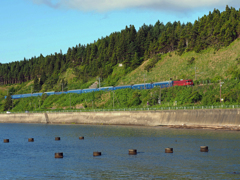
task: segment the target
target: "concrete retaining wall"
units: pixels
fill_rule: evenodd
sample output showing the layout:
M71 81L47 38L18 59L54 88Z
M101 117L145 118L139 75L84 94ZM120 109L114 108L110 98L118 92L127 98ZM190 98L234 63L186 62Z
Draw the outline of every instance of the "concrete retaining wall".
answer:
M40 113L42 114L38 113L25 113L20 114L0 114L0 123L47 123L46 116L45 118L45 113Z
M118 125L130 125L153 126L178 125L185 124L189 126L240 126L240 109L218 109L212 110L188 110L166 111L135 111L109 112L88 112L56 113L39 113L33 114L29 113L23 114L0 114L0 123L39 123L62 124L69 124L73 123L78 124L95 124Z

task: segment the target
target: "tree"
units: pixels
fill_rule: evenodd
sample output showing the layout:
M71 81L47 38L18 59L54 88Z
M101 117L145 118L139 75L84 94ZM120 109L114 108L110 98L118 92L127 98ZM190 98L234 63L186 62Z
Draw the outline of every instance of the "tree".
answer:
M155 68L156 63L162 58L157 55L155 55L148 63L145 67L144 70L147 70L149 72L154 66Z
M141 102L140 95L140 93L135 91L136 92L132 92L134 93L130 96L132 97L129 97L128 104L129 107L133 106L137 106L141 104L142 100Z
M202 97L202 95L197 91L193 91L190 96L191 103L195 103L196 102L201 101Z
M7 97L5 101L4 107L4 111L10 110L12 107L12 99L10 93L7 95Z
M169 44L169 39L165 30L160 37L158 41L159 43L158 51L162 53L167 53L168 52L167 47Z
M43 71L41 75L40 82L39 83L41 87L45 82L47 79L47 77L45 71Z
M35 76L34 81L34 91L39 91L39 78L38 80L37 76Z
M138 56L139 55L135 52L134 58L131 65L131 68L134 69L136 68L141 64L140 59Z
M136 41L138 48L138 54L141 56L143 56L145 51L145 40L146 36L145 32L146 33L145 31L146 25L145 25L141 27L140 28L137 34Z

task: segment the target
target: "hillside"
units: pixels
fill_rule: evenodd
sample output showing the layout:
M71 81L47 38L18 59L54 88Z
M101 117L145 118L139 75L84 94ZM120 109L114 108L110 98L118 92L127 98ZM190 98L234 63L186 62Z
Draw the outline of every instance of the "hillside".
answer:
M42 55L28 59L0 65L0 103L4 104L4 96L8 94L21 94L35 92L57 91L88 88L92 84L100 77L101 81L101 86L112 86L143 83L144 82L156 82L160 81L184 79L193 79L196 85L206 83L213 83L217 93L217 84L220 79L231 84L228 85L233 88L233 94L228 96L228 101L232 98L231 102L238 102L239 96L232 95L240 91L237 83L240 78L240 43L239 39L240 35L240 11L227 6L225 11L221 12L216 9L192 23L183 24L185 23L176 22L164 24L159 21L154 25L144 25L137 31L133 25L127 26L119 32L115 32L90 44L84 45L80 44L68 49L66 55L61 52L52 54L45 57ZM203 92L199 90L200 97L195 103L201 104L204 97ZM178 97L169 97L171 101ZM215 98L212 103L217 102L217 96ZM143 94L143 99L148 98ZM140 102L146 103L147 99ZM184 103L190 103L194 103L189 101Z
M121 62L125 68L122 70L123 76L128 74L137 68L147 60L153 58L160 54L162 55L162 63L167 65L161 75L155 74L148 76L149 79L167 79L171 78L176 79L181 78L176 74L180 66L185 67L184 60L194 57L196 62L191 61L191 65L198 65L200 76L210 69L199 63L203 59L213 59L207 64L215 66L215 61L218 60L217 56L205 57L197 54L201 54L207 51L213 54L223 47L227 47L240 36L240 14L238 9L226 7L225 11L221 12L215 9L197 20L193 23L189 22L187 24L175 21L164 24L158 20L154 25L148 25L144 24L137 31L133 25L127 26L119 32L114 32L107 36L85 45L79 44L73 47L69 48L66 54L56 52L45 57L41 54L37 57L32 58L0 65L0 83L4 85L19 84L34 80L33 92L44 91L48 91L61 89L60 84L67 86L75 82L75 86L70 86L70 88L84 88L99 77L105 81L112 73ZM191 76L194 72L189 71L189 67L181 69L180 76L186 77ZM168 59L165 55L170 52ZM169 67L174 67L170 72ZM74 76L69 76L70 71ZM140 76L137 81L142 81ZM223 54L218 53L220 58ZM126 81L134 81L129 79ZM116 82L110 82L115 84Z
M138 68L126 75L122 77L117 81L116 85L131 84L144 83L144 74L146 74L146 82L152 82L165 81L171 79L191 79L195 80L195 66L196 68L196 78L201 81L209 79L210 80L226 79L228 78L230 79L236 77L231 74L231 67L233 67L235 71L238 71L240 75L240 61L237 59L240 58L240 40L238 39L226 47L222 48L217 51L212 48L208 48L200 53L192 52L187 52L180 56L175 52L171 52L163 55L161 60L155 65L150 72L144 70L149 60L145 62ZM193 56L195 60L190 65L189 62Z
M146 82L152 82L165 81L171 78L174 80L179 79L191 79L195 80L195 66L196 68L196 76L197 80L203 81L210 80L215 81L220 79L224 80L225 79L238 78L233 74L232 69L240 74L240 61L239 63L240 55L240 40L237 39L227 47L223 47L217 51L212 48L208 48L200 53L192 52L186 52L179 56L176 51L161 55L161 58L149 72L144 69L147 65L152 59L149 59L143 62L139 67L132 71L126 73L124 67L120 67L117 65L113 68L113 72L106 78L101 82L102 86L107 86L114 85L112 86L122 85L144 83L144 75ZM68 68L66 71L59 76L59 79L63 79L68 83L64 86L64 90L79 89L86 88L90 86L93 82L97 80L97 77L94 77L87 82L84 83L76 77L72 68ZM33 88L34 82L29 80L28 82L20 84L0 86L0 95L7 95L7 90L14 88L15 90L15 94L27 93L31 93L31 85ZM62 86L61 81L55 85L53 87L50 91L62 91ZM189 62L193 56L195 60L190 65ZM44 88L40 91L44 92Z
M159 89L145 90L140 91L132 90L119 90L115 92L115 108L140 107L147 107L147 102L150 102L150 106L155 107L160 107L173 106L176 101L178 106L201 105L201 106L212 105L219 105L219 78L224 82L222 89L222 96L225 105L232 104L240 104L240 64L239 60L240 52L240 42L238 39L226 47L222 48L217 51L212 48L208 48L200 53L190 52L185 52L180 56L174 52L168 53L163 55L159 55L160 58L153 68L149 72L144 68L154 59L149 59L145 61L136 69L128 73L125 72L125 68L117 65L113 68L113 73L101 82L102 86L144 83L144 74L146 74L145 82L151 82L164 81L170 78L176 79L185 78L195 79L195 65L197 68L197 80L194 80L195 84L194 88L179 87L175 88L163 89L161 93L162 101L161 105L158 104L159 94ZM79 95L75 94L56 95L47 97L31 98L27 98L18 100L14 100L14 111L33 110L70 109L70 104L72 109L113 108L113 96L112 92L98 92ZM89 85L97 79L92 77L92 80L82 84L73 73L70 68L60 76L68 81L66 88L76 89ZM0 88L0 92L3 96L8 90L12 91L14 89L16 94L24 92L29 94L34 83L33 80L19 85L4 86ZM53 86L59 91L61 90L61 84ZM190 63L191 58L194 57L194 61ZM4 104L4 100L2 100L1 104ZM237 72L237 74L232 73Z

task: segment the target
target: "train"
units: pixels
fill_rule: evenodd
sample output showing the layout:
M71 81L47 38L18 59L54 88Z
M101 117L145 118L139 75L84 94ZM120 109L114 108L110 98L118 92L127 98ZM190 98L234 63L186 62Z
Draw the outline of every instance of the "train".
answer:
M73 93L78 94L94 92L99 91L112 91L122 89L136 89L140 90L147 89L151 89L155 87L166 88L176 86L193 86L194 84L192 79L187 79L189 80L170 81L156 82L152 83L136 84L131 85L115 86L103 87L92 89L79 89L66 91L60 92L50 91L52 92L44 92L25 94L21 94L11 95L12 99L17 99L31 97L35 97L42 96L42 94L53 95L57 95ZM8 96L5 96L5 100L6 98Z

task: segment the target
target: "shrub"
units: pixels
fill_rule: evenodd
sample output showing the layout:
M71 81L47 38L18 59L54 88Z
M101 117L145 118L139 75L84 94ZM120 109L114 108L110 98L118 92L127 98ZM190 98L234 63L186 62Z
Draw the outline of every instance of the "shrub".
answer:
M154 66L155 68L156 63L161 59L161 57L156 55L152 58L154 59L151 59L145 67L144 70L147 70L149 72Z

